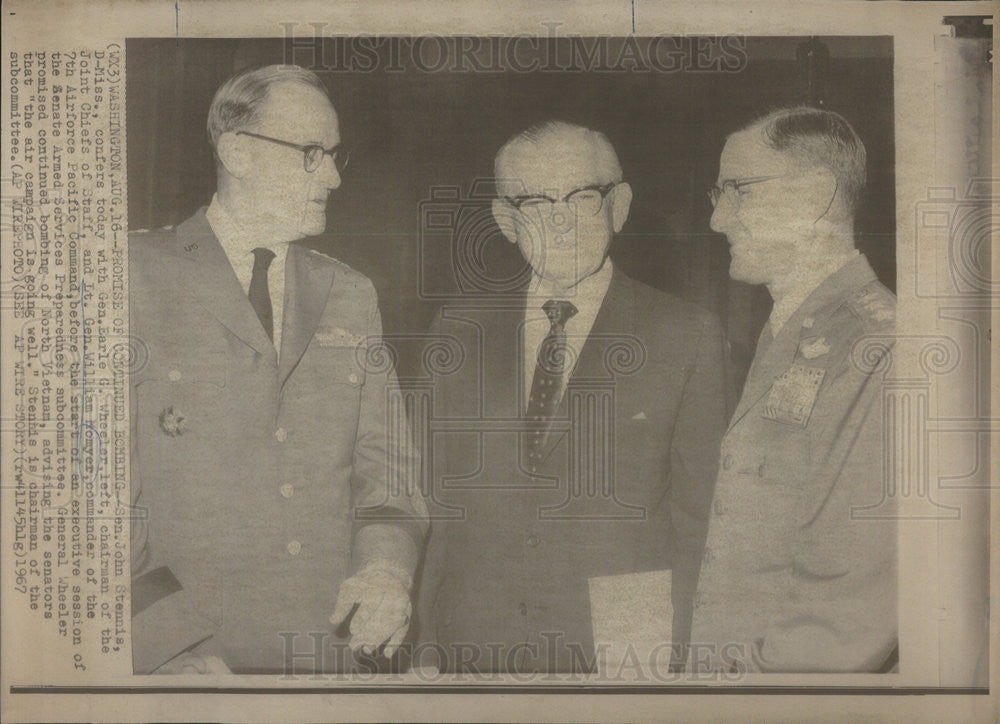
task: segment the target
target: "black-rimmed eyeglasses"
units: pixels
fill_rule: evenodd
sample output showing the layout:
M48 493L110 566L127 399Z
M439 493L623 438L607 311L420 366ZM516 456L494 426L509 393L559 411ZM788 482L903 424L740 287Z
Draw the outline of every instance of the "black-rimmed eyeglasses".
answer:
M597 184L589 185L572 190L561 199L554 199L544 194L531 194L504 198L510 205L522 212L533 210L545 213L550 211L557 202L565 203L574 208L579 215L586 216L596 215L602 208L604 199L613 188L618 185L618 181L606 184Z
M736 179L729 179L723 182L722 186L715 185L707 191L708 197L713 207L717 206L720 199L724 196L738 208L739 204L740 191L743 187L767 181L785 177L787 174L780 175L775 175Z
M247 131L237 131L235 135L244 135L295 149L303 153L303 164L305 172L312 173L319 169L325 155L329 155L333 161L338 172L342 172L348 164L350 157L350 150L337 146L327 149L318 144L303 145Z

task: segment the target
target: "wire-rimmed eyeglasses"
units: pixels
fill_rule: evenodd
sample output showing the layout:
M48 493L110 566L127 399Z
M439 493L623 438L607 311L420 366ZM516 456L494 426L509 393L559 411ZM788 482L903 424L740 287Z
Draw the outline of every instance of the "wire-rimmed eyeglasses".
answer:
M244 135L295 149L303 153L303 164L305 172L312 173L319 169L325 155L329 155L332 159L338 172L342 172L348 164L350 157L350 150L343 148L338 145L328 149L318 144L303 145L247 131L237 131L236 135Z
M727 197L735 206L739 206L740 189L747 186L784 177L788 174L781 174L779 175L774 175L737 179L729 179L723 182L721 186L715 185L709 189L707 193L712 206L715 207L723 196Z

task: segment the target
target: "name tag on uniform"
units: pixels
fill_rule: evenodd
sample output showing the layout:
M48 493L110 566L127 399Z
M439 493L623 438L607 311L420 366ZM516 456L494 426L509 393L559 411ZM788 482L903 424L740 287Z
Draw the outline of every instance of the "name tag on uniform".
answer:
M774 382L764 403L763 417L780 422L804 427L807 423L815 403L818 391L825 375L825 370L801 365L793 365Z

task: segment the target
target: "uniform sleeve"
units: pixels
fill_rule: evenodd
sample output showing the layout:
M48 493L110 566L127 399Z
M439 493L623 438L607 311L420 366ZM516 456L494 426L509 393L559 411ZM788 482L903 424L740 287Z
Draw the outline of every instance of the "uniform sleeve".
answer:
M371 287L367 329L366 374L361 393L360 411L354 452L352 478L352 517L355 543L353 568L361 567L366 557L374 556L391 558L404 565L412 572L428 529L428 512L420 488L420 457L412 442L404 401L399 389L393 366L395 355L389 342L382 339L382 326L375 293ZM358 546L359 536L367 542L361 550Z
M130 418L132 422L130 440L130 478L131 620L133 667L134 674L147 674L181 653L201 643L212 635L216 625L195 609L184 589L169 568L168 562L159 560L150 541L150 526L155 524L155 512L143 506L141 452L135 422L139 413L135 386L141 382L141 371L132 375L130 381ZM132 334L141 336L141 315L134 314L134 303L130 321ZM130 277L137 279L137 272L130 268Z
M669 482L670 492L670 508L675 556L672 577L672 602L674 607L673 642L686 645L690 637L693 600L708 527L708 515L716 478L719 451L727 420L726 397L725 343L720 325L714 315L705 315L699 336L692 346L693 362L684 390L671 442Z
M764 671L878 671L889 658L897 643L896 596L896 530L893 507L883 487L883 420L881 372L866 374L849 363L832 384L827 397L835 401L838 410L827 423L834 435L822 458L812 462L817 476L831 470L832 481L821 489L822 497L813 503L812 515L799 531L789 577L789 588L777 615L761 639L753 643L752 667Z

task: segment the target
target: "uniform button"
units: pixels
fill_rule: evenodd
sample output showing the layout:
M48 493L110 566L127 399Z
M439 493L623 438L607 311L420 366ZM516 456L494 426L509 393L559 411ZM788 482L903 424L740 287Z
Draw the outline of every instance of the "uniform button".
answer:
M518 610L520 615L525 616L527 613L527 608L526 603L522 602L518 604Z
M358 381L358 377L356 373L351 373L348 377L349 382L355 385Z
M723 515L724 511L724 506L721 500L716 499L713 504L713 509L716 515L719 516Z
M294 556L298 554L301 550L301 546L300 542L296 540L292 540L287 544L286 548L289 554Z
M284 442L287 438L287 431L283 427L279 427L275 432L274 435L278 442Z
M724 470L730 470L733 465L733 459L732 455L728 454L724 456L723 465Z
M180 380L182 376L180 371L176 369L172 369L168 374L169 379L175 382Z
M294 490L293 485L286 483L281 485L279 489L282 496L286 498L292 497Z
M537 547L540 542L539 538L534 535L530 535L527 539L527 544L531 547Z

